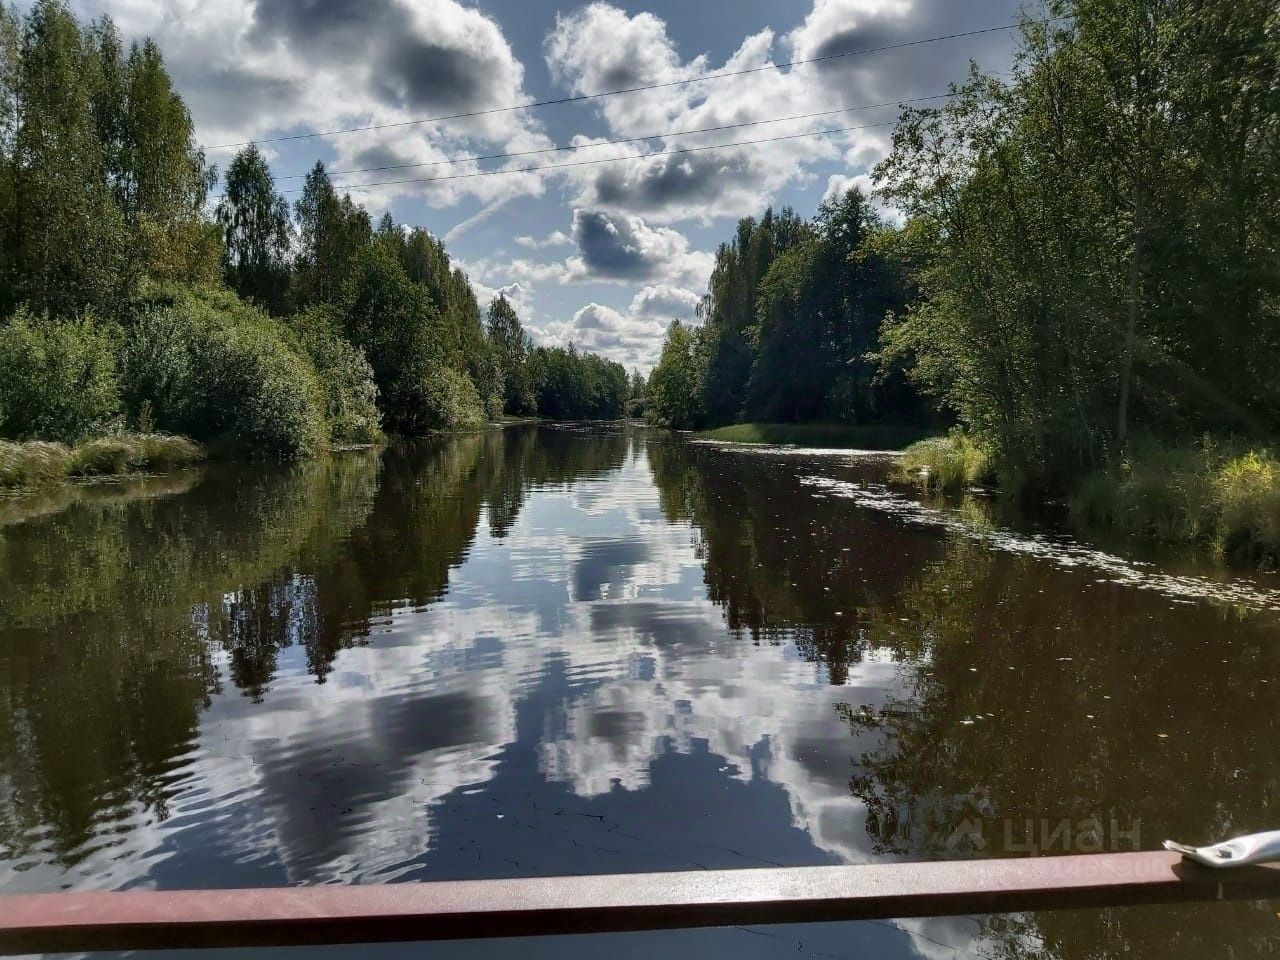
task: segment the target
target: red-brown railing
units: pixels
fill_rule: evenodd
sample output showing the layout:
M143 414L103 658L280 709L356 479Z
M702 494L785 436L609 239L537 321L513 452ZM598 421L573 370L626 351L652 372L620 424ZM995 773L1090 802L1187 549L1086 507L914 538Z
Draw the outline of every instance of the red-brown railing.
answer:
M896 918L1233 899L1280 898L1280 868L1259 866L1217 871L1184 863L1174 853L1154 852L994 860L398 884L192 891L85 892L0 896L0 954L164 948L245 947L465 939L736 925Z

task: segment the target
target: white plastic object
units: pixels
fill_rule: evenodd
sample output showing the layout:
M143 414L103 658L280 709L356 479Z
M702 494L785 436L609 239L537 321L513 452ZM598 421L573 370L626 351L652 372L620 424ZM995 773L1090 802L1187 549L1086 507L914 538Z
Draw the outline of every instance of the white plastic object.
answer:
M1226 868L1280 861L1280 830L1242 836L1209 846L1194 847L1168 840L1163 843L1165 849L1180 853L1185 858L1206 866L1217 868Z

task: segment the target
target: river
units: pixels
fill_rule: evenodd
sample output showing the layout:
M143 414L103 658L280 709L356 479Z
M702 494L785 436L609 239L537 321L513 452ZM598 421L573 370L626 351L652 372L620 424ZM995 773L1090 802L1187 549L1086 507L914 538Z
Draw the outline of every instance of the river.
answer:
M1128 558L1006 523L986 500L930 505L891 483L885 455L723 447L636 428L541 426L405 444L285 467L215 464L200 471L0 500L0 891L261 886L663 871L1149 849L1167 837L1198 843L1280 826L1275 744L1280 741L1280 581ZM1240 904L618 935L434 946L438 957L957 957L1271 957L1280 949L1274 904ZM420 946L277 950L279 957L420 957Z

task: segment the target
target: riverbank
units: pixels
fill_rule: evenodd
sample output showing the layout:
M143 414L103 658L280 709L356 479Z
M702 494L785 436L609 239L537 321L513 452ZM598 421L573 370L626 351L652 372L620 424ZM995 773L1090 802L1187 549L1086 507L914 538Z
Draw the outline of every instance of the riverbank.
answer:
M1221 562L1280 570L1280 457L1271 449L1219 443L1207 439L1195 446L1165 447L1150 441L1135 444L1121 462L1090 472L1067 486L1068 522L1082 532L1104 530L1154 542L1195 546ZM899 464L899 476L931 490L955 492L978 483L997 482L995 464L979 444L958 430L944 437L927 440L908 447Z
M184 437L150 433L136 433L97 438L74 445L43 441L12 442L0 441L0 489L28 488L79 477L122 475L147 471L174 469L202 461L207 454L201 446Z
M697 438L736 443L772 445L791 445L848 449L879 450L897 450L922 440L929 433L927 429L915 426L891 424L877 424L855 425L826 422L800 423L756 423L736 424L696 433Z

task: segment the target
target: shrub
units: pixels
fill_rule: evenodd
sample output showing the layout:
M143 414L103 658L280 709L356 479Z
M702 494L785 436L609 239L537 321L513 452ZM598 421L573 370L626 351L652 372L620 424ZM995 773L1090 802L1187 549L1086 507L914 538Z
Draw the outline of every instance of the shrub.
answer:
M1212 501L1217 513L1217 523L1214 541L1219 552L1232 559L1274 566L1280 565L1280 462L1269 452L1252 451L1228 460L1217 469L1211 480Z
M22 310L6 324L0 326L0 435L17 439L38 438L48 440L72 441L103 428L121 412L115 361L115 340L110 329L97 324L91 319L62 322L35 320Z
M422 390L422 424L428 430L444 431L474 429L483 426L486 421L486 413L479 394L471 380L465 373L443 366L427 377Z
M315 368L325 394L326 410L331 439L336 443L374 443L384 438L379 425L378 392L372 369L363 352L342 336L337 316L330 307L314 307L297 315L290 320L290 325Z
M986 452L966 434L957 429L946 436L928 439L907 446L899 461L899 469L902 474L929 490L956 490L991 478L991 465Z
M1112 527L1126 533L1168 542L1191 541L1199 537L1212 521L1206 512L1209 506L1209 484L1214 456L1211 448L1183 447L1169 449L1150 441L1135 440L1128 455L1114 465L1091 474L1077 482L1069 499L1070 512L1077 523Z
M1117 466L1094 473L1077 484L1070 501L1072 519L1082 525L1104 525L1126 533L1164 542L1208 544L1219 558L1262 566L1280 566L1280 461L1267 450L1232 452L1207 439L1198 445L1168 448L1150 441L1135 443L1127 456Z
M195 369L204 373L192 391L197 399L196 409L206 428L238 450L290 459L312 455L328 442L324 410L324 397L314 370L308 359L288 347L269 330L242 324L231 324L198 335L195 345Z
M127 388L126 399L131 411L140 411L147 401L157 427L246 452L288 458L311 455L329 441L325 396L314 366L293 332L226 290L169 288L153 292L135 307L135 316L125 336L121 366Z

